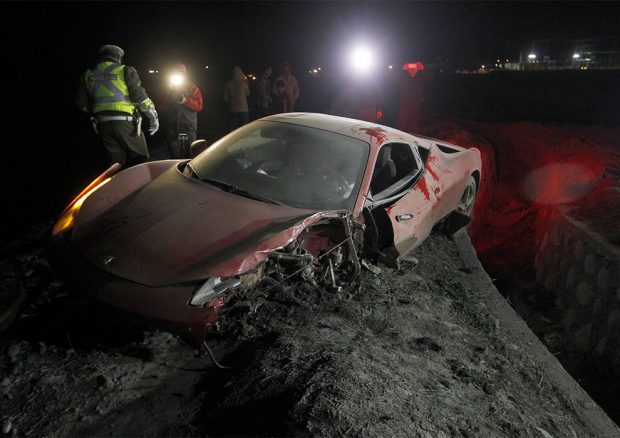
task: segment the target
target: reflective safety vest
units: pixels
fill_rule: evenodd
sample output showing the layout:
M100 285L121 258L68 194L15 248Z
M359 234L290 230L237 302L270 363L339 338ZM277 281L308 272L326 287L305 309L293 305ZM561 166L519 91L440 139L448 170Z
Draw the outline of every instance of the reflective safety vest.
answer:
M130 100L128 88L124 76L125 65L119 64L114 62L106 61L100 63L92 70L87 70L85 74L85 84L92 102L91 107L91 112L96 113L103 111L118 111L133 114L135 109L135 104Z

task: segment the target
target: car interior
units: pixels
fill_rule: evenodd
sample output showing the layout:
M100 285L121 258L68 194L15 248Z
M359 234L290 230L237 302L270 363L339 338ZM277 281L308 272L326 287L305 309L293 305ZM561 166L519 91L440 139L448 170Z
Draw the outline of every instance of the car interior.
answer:
M383 199L396 194L401 190L406 189L415 179L422 167L421 161L420 157L415 154L413 148L409 144L403 143L391 143L385 145L380 149L371 181L371 192L374 200Z

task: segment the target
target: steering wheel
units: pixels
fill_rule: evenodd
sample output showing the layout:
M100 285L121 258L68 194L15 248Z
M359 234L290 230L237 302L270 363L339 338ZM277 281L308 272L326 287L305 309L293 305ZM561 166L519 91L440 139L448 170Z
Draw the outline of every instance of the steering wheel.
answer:
M310 172L309 176L315 177L323 183L327 182L333 184L335 195L339 196L340 198L344 198L349 189L350 184L347 180L343 175L332 168L324 164Z

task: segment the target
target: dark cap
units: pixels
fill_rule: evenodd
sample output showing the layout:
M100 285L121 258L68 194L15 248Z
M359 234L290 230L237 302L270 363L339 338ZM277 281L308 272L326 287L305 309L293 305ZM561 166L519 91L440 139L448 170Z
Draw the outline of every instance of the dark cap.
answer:
M121 59L124 55L124 50L119 47L115 45L105 45L100 48L99 53L102 56L107 58L116 59L114 60Z

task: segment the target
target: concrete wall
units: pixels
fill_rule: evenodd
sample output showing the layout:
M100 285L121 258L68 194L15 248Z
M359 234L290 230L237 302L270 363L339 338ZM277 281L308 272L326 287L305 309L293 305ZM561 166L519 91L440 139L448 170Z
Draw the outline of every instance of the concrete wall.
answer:
M565 215L562 215L551 223L548 233L544 236L535 259L536 283L549 293L553 294L555 301L552 317L553 321L562 333L567 347L575 352L598 356L610 360L615 369L620 369L620 251L618 247L607 242L593 230L583 223Z

